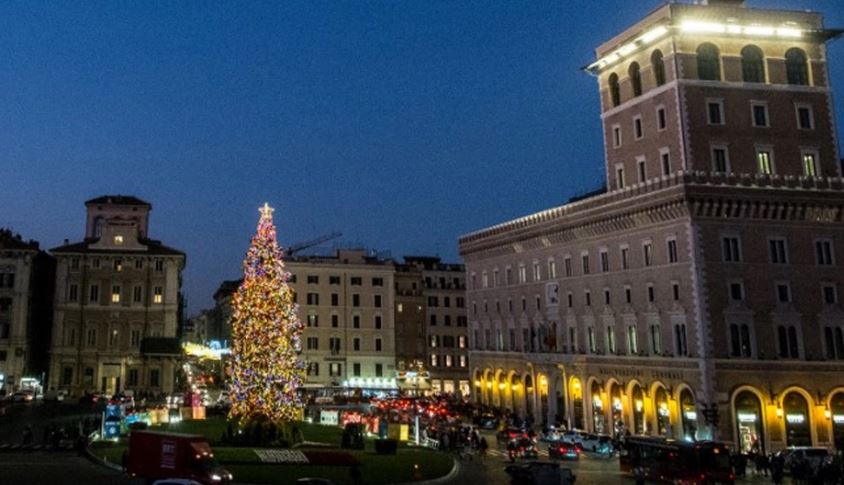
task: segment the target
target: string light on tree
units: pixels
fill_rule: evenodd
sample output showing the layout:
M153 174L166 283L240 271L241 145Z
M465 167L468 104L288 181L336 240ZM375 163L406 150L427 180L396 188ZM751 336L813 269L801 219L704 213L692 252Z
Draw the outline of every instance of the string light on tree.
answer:
M233 298L232 335L232 355L227 369L232 403L230 416L243 422L253 418L264 417L276 423L298 419L303 405L297 391L305 380L305 366L300 357L303 325L298 316L298 307L293 300L293 293L288 284L289 274L284 270L283 253L277 242L272 216L275 210L266 203L258 210L261 214L257 229L243 264L244 278Z

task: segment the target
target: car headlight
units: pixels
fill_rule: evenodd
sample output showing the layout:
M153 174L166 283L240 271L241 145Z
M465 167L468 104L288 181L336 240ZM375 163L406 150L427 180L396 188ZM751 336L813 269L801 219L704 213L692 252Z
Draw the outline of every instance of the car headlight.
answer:
M216 474L212 474L210 478L211 478L212 481L221 481L222 479L222 477L220 475Z

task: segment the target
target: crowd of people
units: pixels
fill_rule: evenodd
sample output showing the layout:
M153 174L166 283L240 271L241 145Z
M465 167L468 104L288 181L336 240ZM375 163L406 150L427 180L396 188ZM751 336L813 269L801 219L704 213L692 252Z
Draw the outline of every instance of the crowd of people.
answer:
M737 477L766 477L776 484L783 484L786 476L790 475L792 483L801 484L823 484L834 485L844 483L844 457L840 452L824 457L810 457L800 454L794 454L790 458L786 452L779 452L770 454L754 451L747 453L736 453L731 456L732 465Z

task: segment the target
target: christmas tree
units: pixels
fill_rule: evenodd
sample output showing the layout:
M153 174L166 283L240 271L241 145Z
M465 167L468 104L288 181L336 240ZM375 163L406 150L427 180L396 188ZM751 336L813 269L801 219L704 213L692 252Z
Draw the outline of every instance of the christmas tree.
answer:
M230 417L239 419L241 423L254 418L266 418L273 422L291 421L299 417L302 406L298 391L305 378L304 362L299 359L303 326L297 315L299 309L293 300L293 293L287 283L290 275L284 269L281 250L276 239L276 231L272 218L273 209L267 203L260 209L261 215L257 230L243 264L244 278L233 298L232 335L232 352L227 371L230 379L231 406Z

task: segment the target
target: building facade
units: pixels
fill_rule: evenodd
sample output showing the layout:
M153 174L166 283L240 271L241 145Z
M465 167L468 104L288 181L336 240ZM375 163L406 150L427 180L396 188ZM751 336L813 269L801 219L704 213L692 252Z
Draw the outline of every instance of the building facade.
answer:
M465 269L463 265L444 263L437 257L404 256L405 267L415 268L423 302L424 316L425 366L428 371L432 392L458 394L468 397L470 393L468 359L468 324L465 301Z
M825 43L837 33L824 29L820 14L746 8L742 2L709 0L708 5L666 4L597 49L597 60L586 69L599 80L608 192L465 235L459 242L467 266L473 385L480 400L538 418L606 434L625 432L693 439L711 438L732 441L745 452L754 446L766 451L801 445L844 447L844 315L839 297L844 277L839 264L844 250L844 190L833 116Z
M53 389L64 389L75 395L96 391L112 394L125 390L153 394L171 394L174 390L174 379L180 357L179 328L181 275L185 265L185 254L148 237L150 204L133 196L100 196L86 202L87 218L85 237L82 242L65 244L52 250L57 262L49 387Z
M303 355L308 371L307 384L311 387L395 388L395 328L392 309L394 304L394 274L392 261L369 256L362 250L339 250L334 257L308 256L287 261L286 266L291 275L291 283L299 309L299 316L306 326L303 336Z
M47 370L44 363L48 351L47 347L50 329L54 266L54 260L40 248L37 242L23 240L20 236L6 229L0 229L0 394L10 394L20 389L23 377L31 377L40 381L42 372Z

